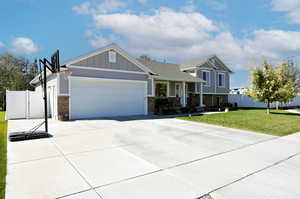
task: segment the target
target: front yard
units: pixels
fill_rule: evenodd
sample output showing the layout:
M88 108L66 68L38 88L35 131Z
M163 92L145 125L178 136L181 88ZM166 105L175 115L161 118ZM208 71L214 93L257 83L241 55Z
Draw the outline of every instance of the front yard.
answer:
M6 155L7 137L7 121L4 120L5 114L5 112L0 112L0 199L4 199L5 195L5 185L6 167Z
M280 110L272 110L271 114L267 115L265 110L255 109L247 110L241 110L231 111L227 113L222 113L206 115L187 117L179 117L178 119L200 122L217 125L233 128L248 130L268 134L278 136L283 136L297 132L300 132L300 114L292 113L286 111Z

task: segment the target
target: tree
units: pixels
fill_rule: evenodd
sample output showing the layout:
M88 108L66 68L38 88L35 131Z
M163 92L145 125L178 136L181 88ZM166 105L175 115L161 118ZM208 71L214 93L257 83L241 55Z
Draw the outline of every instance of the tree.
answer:
M29 83L36 74L34 71L36 70L32 68L38 66L33 66L33 64L30 64L29 60L24 57L17 57L10 53L3 53L0 57L0 108L3 110L5 107L5 98L6 90L32 90L33 88Z
M248 95L253 98L257 101L266 103L267 105L267 114L271 113L270 112L270 104L278 100L278 91L281 85L280 86L280 81L278 78L278 73L273 65L270 64L265 61L263 64L263 68L253 68L251 74L250 79L252 83L252 87L248 90Z
M294 62L292 61L287 62L289 63L283 63L278 66L278 77L281 85L277 93L277 97L278 97L277 101L282 103L286 103L291 101L291 100L295 98L300 91L299 72L295 66Z
M248 91L248 95L258 101L267 103L267 113L270 114L270 103L277 102L286 103L290 101L296 97L300 90L299 73L293 62L283 63L277 66L269 64L265 61L262 68L256 68L252 69L250 78L252 82L252 87Z
M149 56L145 55L141 55L139 58L146 61L151 61L151 58Z

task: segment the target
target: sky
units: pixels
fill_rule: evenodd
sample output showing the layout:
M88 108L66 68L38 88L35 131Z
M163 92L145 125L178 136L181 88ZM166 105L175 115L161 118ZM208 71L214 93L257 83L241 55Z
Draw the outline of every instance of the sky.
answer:
M231 87L243 87L249 85L249 69L260 64L264 59L275 64L292 58L300 67L300 0L186 0L54 0L49 1L33 0L2 0L0 10L0 53L8 51L21 56L25 56L32 60L36 58L49 57L56 49L60 50L62 61L78 56L104 46L113 42L117 44L134 57L142 55L147 55L156 60L174 63L187 59L210 55L216 55L234 72L231 76Z

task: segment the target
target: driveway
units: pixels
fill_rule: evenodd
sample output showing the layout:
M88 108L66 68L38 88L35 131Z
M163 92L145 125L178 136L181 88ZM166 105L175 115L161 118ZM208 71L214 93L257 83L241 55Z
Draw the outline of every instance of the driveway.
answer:
M196 123L169 118L162 119L131 117L118 118L93 120L81 120L65 122L50 120L49 128L53 138L10 143L8 145L8 169L6 193L6 199L51 199L55 198L74 199L147 199L187 199L200 198L208 194L215 199L251 199L255 198L290 199L298 199L300 194L300 133L280 138L261 134ZM8 124L9 132L29 129L42 120L11 120Z

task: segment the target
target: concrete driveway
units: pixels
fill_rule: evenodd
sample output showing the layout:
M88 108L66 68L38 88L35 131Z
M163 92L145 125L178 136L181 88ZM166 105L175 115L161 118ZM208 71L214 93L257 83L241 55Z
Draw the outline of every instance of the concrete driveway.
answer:
M52 199L56 198L73 199L146 199L187 199L200 198L208 194L215 199L251 199L255 198L290 199L299 199L300 191L300 134L296 134L281 138L255 133L172 119L162 119L126 117L120 118L63 122L50 120L50 132L53 138L9 143L8 147L8 169L6 193L6 199ZM9 132L29 129L42 120L11 120L8 124Z

